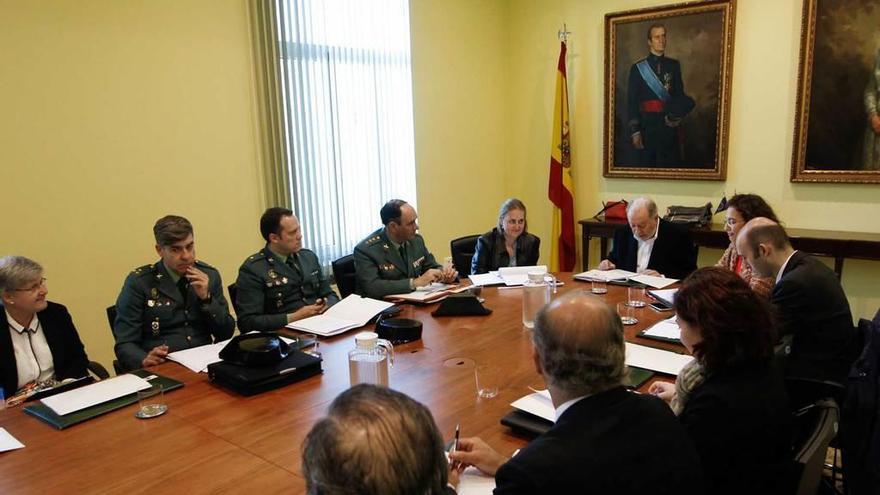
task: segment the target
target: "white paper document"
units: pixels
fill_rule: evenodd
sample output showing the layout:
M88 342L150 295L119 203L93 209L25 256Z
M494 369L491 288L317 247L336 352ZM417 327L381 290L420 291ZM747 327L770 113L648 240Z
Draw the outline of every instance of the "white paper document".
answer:
M661 277L641 274L630 276L629 280L657 289L661 289L679 281L678 279Z
M151 384L146 380L133 374L125 374L113 378L100 381L80 388L42 399L42 403L59 415L64 415L74 412L121 397L135 393L139 390L149 388Z
M351 294L331 307L322 314L289 323L287 327L297 330L312 333L323 336L331 336L366 325L369 320L377 314L394 305L393 303L369 298L365 298L355 294Z
M5 428L0 427L0 452L24 448L25 446L8 432ZM493 489L494 487L494 479L493 481Z
M533 266L501 267L498 272L505 285L512 286L523 285L528 279L528 272L538 272L547 273L547 269L546 265L540 265L538 266Z
M515 401L510 405L517 409L534 415L555 423L556 419L556 413L548 390L542 390L532 393Z
M474 286L483 286L504 284L504 279L502 279L497 271L493 271L483 274L475 274L468 277Z
M491 495L496 487L494 476L486 475L473 466L469 466L460 474L459 485L456 491L457 495Z
M637 276L637 273L619 269L607 270L602 270L594 269L574 275L575 279L588 281L597 280L606 281L606 282L614 280L626 280L633 276Z
M219 352L228 344L231 339L223 341L174 352L168 354L167 359L178 363L197 373L206 371L209 364L220 362Z
M678 289L666 289L662 290L652 290L648 293L667 306L672 307L674 303L674 299L676 292L677 294Z
M681 331L680 328L676 322L675 317L672 317L658 322L641 334L644 336L648 336L674 340L680 340L680 335Z
M690 362L693 358L692 356L679 354L672 352L634 344L626 342L626 365L632 366L677 376L682 368Z

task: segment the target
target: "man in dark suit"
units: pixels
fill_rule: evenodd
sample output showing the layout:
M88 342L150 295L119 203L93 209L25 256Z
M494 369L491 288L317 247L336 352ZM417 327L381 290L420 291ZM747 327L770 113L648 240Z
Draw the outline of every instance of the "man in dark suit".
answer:
M649 198L637 198L630 203L627 210L628 224L615 230L613 248L608 257L599 264L599 270L619 269L651 275L682 279L696 269L696 250L688 230L683 227L659 218L655 202Z
M737 248L758 276L776 278L770 299L777 311L779 335L791 341L790 353L786 359L786 376L816 381L830 381L843 385L855 355L855 335L850 308L844 292L834 272L811 255L793 249L786 233L780 225L766 218L761 217L750 220L737 235ZM792 394L801 396L799 402L816 398L806 396L799 390Z
M679 494L702 493L701 471L697 454L686 433L668 407L657 397L629 392L622 384L627 373L622 323L613 310L601 300L579 291L573 291L547 305L537 316L533 336L533 357L537 371L544 377L556 412L556 425L509 459L496 452L479 438L461 439L459 450L451 453L450 458L466 465L473 465L496 478L495 495L527 493L550 493Z

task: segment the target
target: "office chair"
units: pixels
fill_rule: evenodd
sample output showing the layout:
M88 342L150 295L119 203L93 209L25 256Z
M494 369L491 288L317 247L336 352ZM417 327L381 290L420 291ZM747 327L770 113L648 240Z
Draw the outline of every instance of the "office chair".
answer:
M230 302L237 317L240 313L236 300L237 292L237 287L236 283L232 283L227 287L230 299Z
M471 235L453 239L450 243L450 249L454 265L460 276L461 277L466 277L471 274L471 261L475 253L477 240L480 235Z
M115 305L106 308L106 312L108 320L109 325L111 330L111 334L114 327L115 320L117 315L117 310ZM115 359L113 362L114 371L117 376L121 375L127 372L122 366L118 359Z
M816 495L825 465L825 459L829 445L838 432L839 410L836 402L831 398L818 400L814 403L799 410L794 413L795 434L794 443L794 473L793 486L797 486L796 495Z
M94 361L89 361L87 367L88 370L98 378L102 380L111 377L105 367L98 362Z
M335 282L340 292L340 297L344 298L356 291L356 277L354 260L353 255L347 255L332 262L331 264Z

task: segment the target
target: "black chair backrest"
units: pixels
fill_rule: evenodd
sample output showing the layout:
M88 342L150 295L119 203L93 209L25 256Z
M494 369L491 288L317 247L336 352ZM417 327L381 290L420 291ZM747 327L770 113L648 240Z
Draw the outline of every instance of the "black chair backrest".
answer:
M335 281L340 293L341 298L344 298L356 291L356 280L355 267L353 255L347 255L336 260L331 263Z
M795 413L794 461L800 472L797 484L797 495L813 495L817 493L824 466L828 446L837 433L839 416L839 409L834 399L821 399L815 403Z
M872 320L859 319L857 344L861 347L861 351L851 368L847 381L846 397L842 408L841 428L839 444L843 454L843 470L847 493L854 495L876 494L877 487L880 487L880 309Z
M109 325L112 333L114 327L115 321L117 314L117 309L115 305L106 308L106 312L108 320ZM118 360L113 361L114 372L118 375L124 374L127 370L123 368Z
M465 277L471 274L471 261L476 249L476 245L479 235L470 235L455 239L450 242L450 250L453 260L454 265L460 276Z
M237 317L240 312L236 302L237 292L237 288L236 283L232 283L227 287L230 299L231 307L232 305Z

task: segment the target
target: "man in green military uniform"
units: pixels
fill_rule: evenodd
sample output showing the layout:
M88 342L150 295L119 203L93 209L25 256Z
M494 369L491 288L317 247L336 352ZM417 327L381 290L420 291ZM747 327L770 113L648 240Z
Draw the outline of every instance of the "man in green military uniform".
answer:
M240 267L236 287L237 291L235 305L241 332L277 330L294 321L320 314L339 300L323 273L320 263L315 253L307 249L302 249L302 235L299 221L290 209L274 207L266 210L260 220L260 231L267 245L259 252L247 258Z
M196 259L192 224L183 217L169 215L158 220L153 228L157 253L162 258L157 263L137 268L128 275L116 304L117 314L113 327L116 355L123 367L128 370L160 364L166 360L167 353L229 339L233 333L236 323L229 313L219 272L209 265Z
M441 267L426 247L423 238L418 234L417 215L413 207L402 200L396 199L386 203L379 212L384 227L374 232L354 248L354 256L358 293L365 296L380 299L388 295L407 293L436 281L451 283L457 278L458 273L453 267Z

